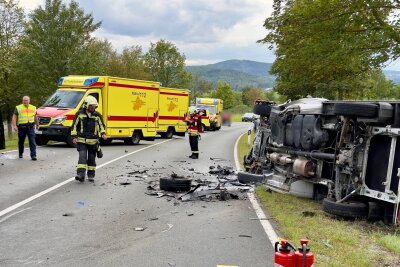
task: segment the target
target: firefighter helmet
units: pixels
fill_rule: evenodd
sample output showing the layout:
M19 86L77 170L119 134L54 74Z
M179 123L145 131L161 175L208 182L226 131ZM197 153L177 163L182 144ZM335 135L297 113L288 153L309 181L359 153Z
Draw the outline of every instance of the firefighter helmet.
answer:
M98 105L98 103L96 98L90 95L88 96L87 96L84 102L84 107L87 108L91 105L94 105L96 108Z
M195 115L196 109L196 108L192 106L188 108L190 109L188 110L189 114L193 115L194 113Z

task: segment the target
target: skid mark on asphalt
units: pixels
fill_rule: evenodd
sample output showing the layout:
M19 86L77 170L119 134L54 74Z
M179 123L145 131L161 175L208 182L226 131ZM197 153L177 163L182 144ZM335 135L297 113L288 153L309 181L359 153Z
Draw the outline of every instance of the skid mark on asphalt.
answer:
M0 212L0 217L1 217L7 214L28 203L48 193L53 191L58 188L75 180L75 177L72 177L68 179L45 190L40 192L39 193L28 198L5 209L1 211ZM140 149L129 153L102 164L97 167L97 169L99 169L114 162L131 155L142 151L159 145L170 141L175 139L169 139L164 141L145 147Z
M272 245L273 247L278 239L278 236L272 226L268 220L265 220L266 216L263 211L258 202L254 194L255 193L247 193L248 196L253 208L254 209L259 220ZM241 171L241 165L238 158L238 153L237 149L240 138L246 133L241 134L236 141L234 148L234 156L236 168L237 171Z

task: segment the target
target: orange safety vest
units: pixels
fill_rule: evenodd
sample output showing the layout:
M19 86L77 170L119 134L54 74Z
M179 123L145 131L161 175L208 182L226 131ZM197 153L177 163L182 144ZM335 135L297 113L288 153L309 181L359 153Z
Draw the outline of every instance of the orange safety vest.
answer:
M18 112L18 119L17 123L18 125L31 123L32 124L35 122L36 108L35 106L29 104L29 106L27 107L23 104L16 106L16 108Z

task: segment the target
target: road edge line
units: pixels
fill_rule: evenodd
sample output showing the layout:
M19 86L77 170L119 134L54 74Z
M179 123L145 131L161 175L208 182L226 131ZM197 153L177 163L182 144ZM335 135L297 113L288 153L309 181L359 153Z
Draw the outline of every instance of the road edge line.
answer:
M258 202L256 198L254 193L250 192L246 194L248 195L248 197L257 216L272 246L274 246L276 241L278 240L278 236L277 234L268 220L265 220L266 216L264 212ZM238 149L237 149L240 138L247 132L245 132L238 137L235 143L234 150L234 156L235 166L237 171L241 171L241 166L238 157Z
M46 194L58 188L75 180L75 177L72 177L68 179L51 187L40 192L30 197L11 206L5 209L0 211L0 217L1 217L22 206ZM99 169L105 166L123 158L150 148L170 141L174 139L169 139L164 141L163 141L134 151L109 161L98 166L96 169Z

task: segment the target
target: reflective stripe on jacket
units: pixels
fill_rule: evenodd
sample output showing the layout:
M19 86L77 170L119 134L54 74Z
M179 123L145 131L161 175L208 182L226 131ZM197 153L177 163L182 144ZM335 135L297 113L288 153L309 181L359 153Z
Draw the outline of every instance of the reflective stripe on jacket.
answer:
M23 104L16 106L16 108L18 112L18 118L17 123L18 125L31 123L32 124L35 122L36 108L35 106L29 104L29 106L27 107Z
M93 112L90 118L87 114L85 109L84 109L77 112L74 119L71 129L71 137L78 137L78 142L87 144L92 145L97 144L99 138L101 134L105 133L105 126L101 114L97 112Z

